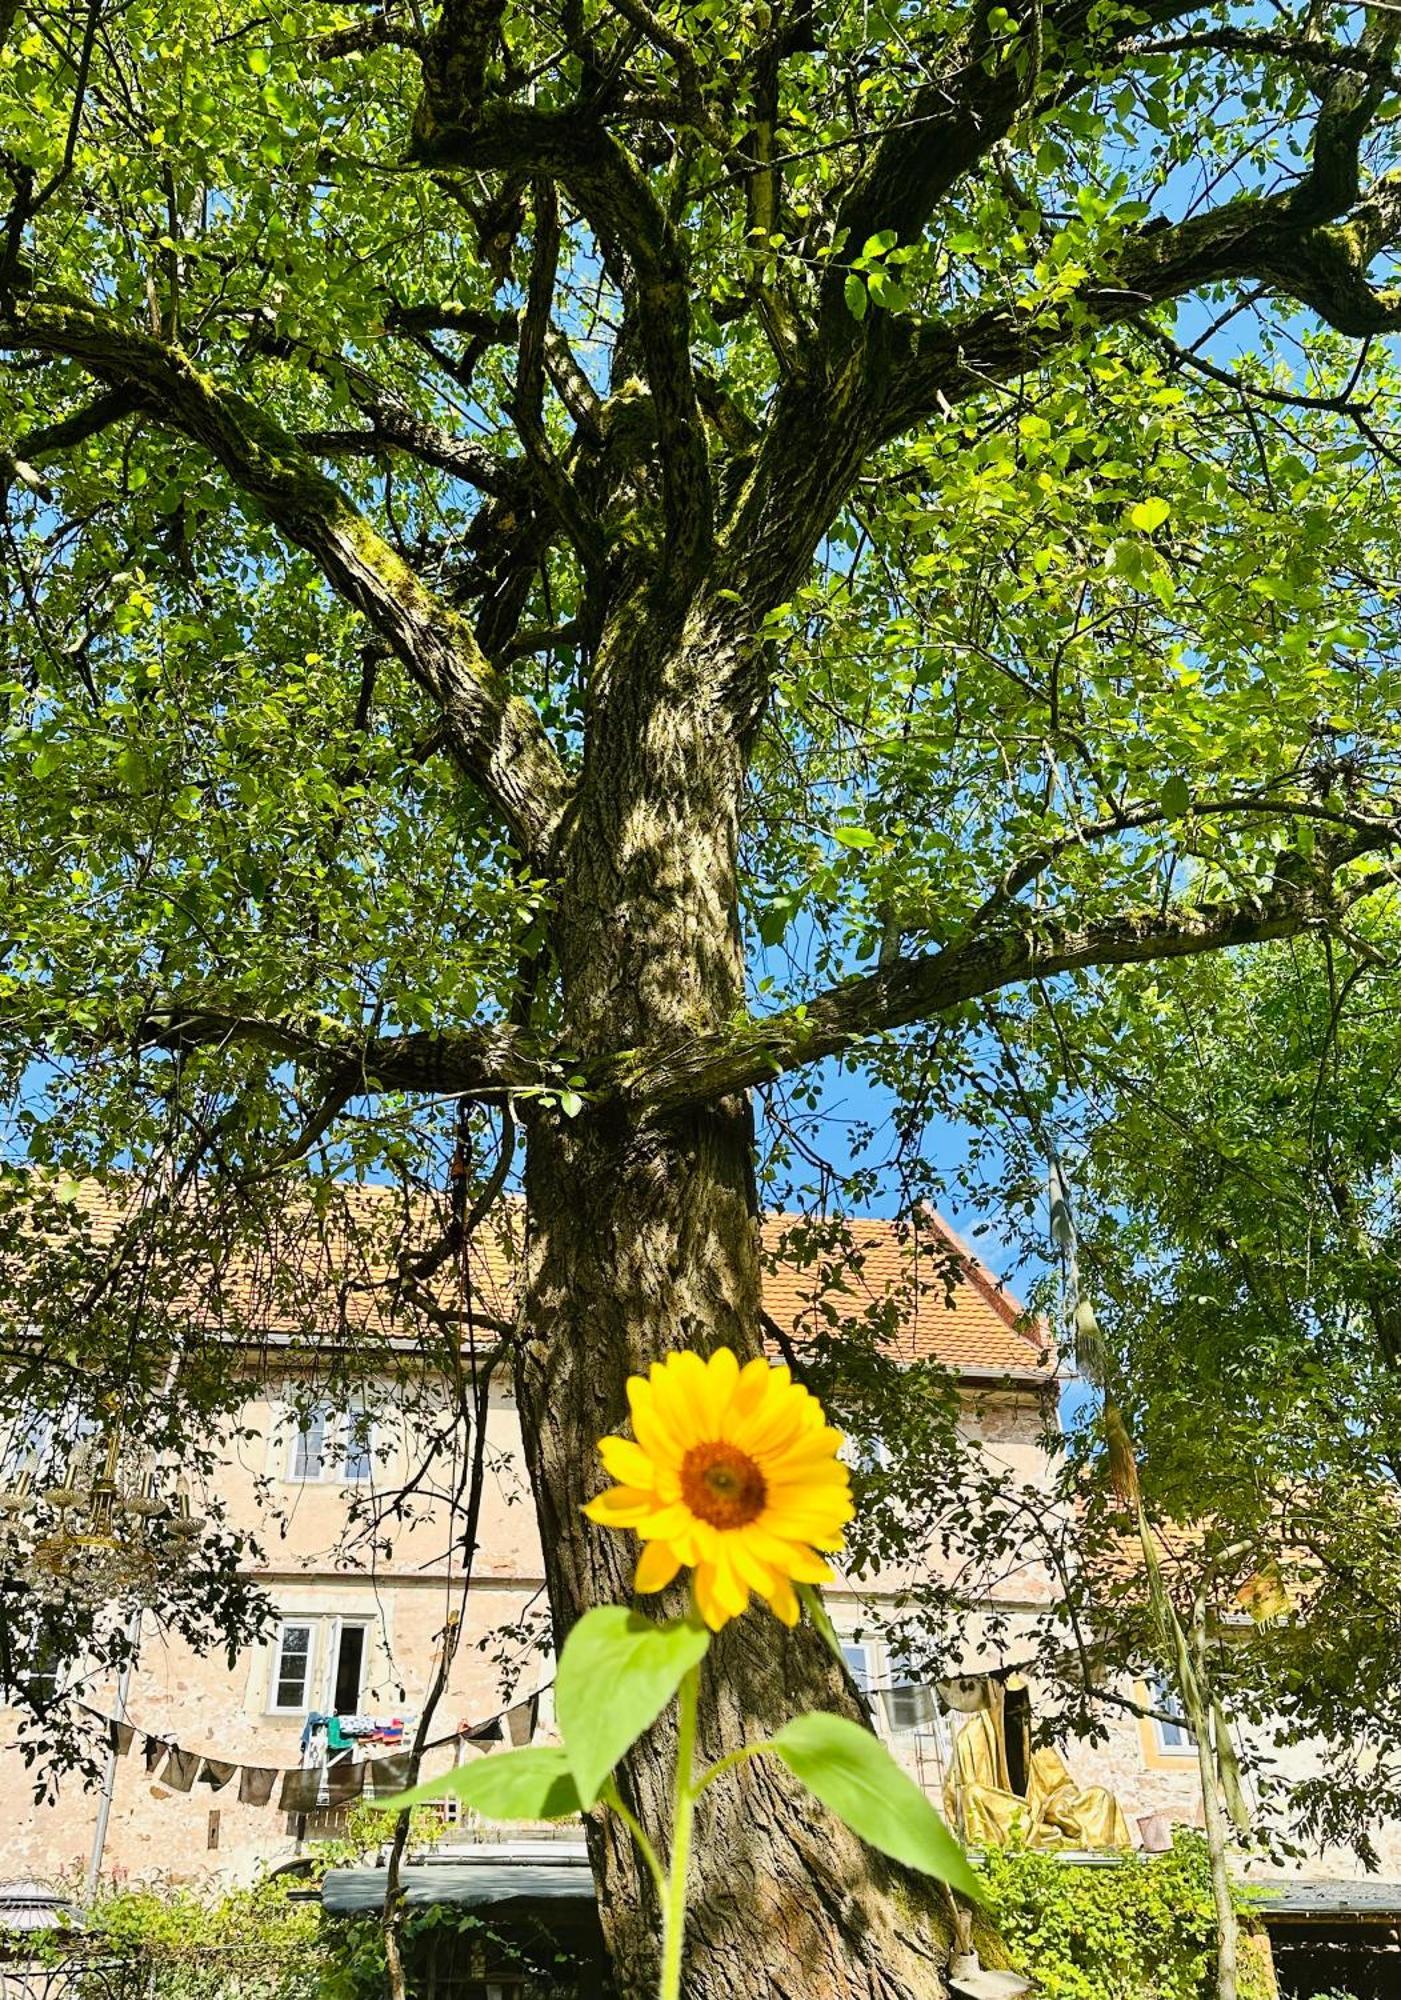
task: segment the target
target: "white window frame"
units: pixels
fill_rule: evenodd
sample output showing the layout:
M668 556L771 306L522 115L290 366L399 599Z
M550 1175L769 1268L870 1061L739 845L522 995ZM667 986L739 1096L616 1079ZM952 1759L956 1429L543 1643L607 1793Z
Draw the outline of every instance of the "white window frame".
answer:
M373 1478L379 1426L371 1414L363 1445L352 1442L351 1431L360 1415L369 1411L366 1404L345 1411L323 1398L299 1408L289 1407L290 1434L283 1462L283 1478L288 1484L366 1486ZM307 1418L321 1420L321 1440L316 1472L298 1471L298 1458L302 1443L312 1433ZM351 1473L352 1456L361 1469Z
M1148 1683L1151 1705L1156 1709L1175 1711L1181 1718L1170 1723L1166 1722L1157 1714L1150 1716L1155 1750L1162 1756L1197 1759L1197 1745L1177 1696L1164 1680L1156 1679ZM1168 1741L1169 1729L1182 1740Z
M852 1638L842 1637L839 1642L844 1660L861 1695L869 1702L874 1676L873 1648L870 1643ZM852 1655L859 1655L859 1661Z
M313 1695L318 1667L318 1629L323 1621L313 1615L288 1614L279 1617L275 1644L272 1651L267 1707L269 1713L281 1715L306 1715L314 1707ZM286 1636L289 1629L304 1629L308 1636L303 1698L298 1704L279 1701Z
M346 1629L358 1629L365 1634L355 1707L364 1701L371 1674L371 1657L377 1621L371 1613L330 1614L317 1612L291 1612L279 1615L271 1659L267 1698L267 1713L288 1716L304 1716L312 1712L333 1713L341 1637ZM289 1628L308 1630L307 1666L302 1700L297 1704L279 1703L278 1696L285 1650L284 1635Z

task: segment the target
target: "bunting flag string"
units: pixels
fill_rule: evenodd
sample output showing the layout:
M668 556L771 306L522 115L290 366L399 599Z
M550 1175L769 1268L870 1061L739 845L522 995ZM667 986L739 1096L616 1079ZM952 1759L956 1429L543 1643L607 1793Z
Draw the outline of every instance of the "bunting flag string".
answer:
M198 1783L217 1793L237 1779L237 1798L243 1804L266 1808L276 1796L277 1810L298 1813L348 1804L369 1786L374 1797L387 1797L408 1787L412 1752L403 1746L380 1758L358 1758L354 1751L371 1742L403 1744L406 1726L403 1717L384 1723L373 1717L309 1716L303 1735L303 1749L318 1748L321 1759L292 1767L273 1767L242 1762L179 1744L170 1733L156 1734L86 1703L77 1705L105 1727L109 1749L119 1757L129 1754L139 1738L147 1772L170 1793L190 1794ZM529 1745L537 1731L541 1698L554 1685L551 1680L521 1700L485 1718L460 1721L456 1728L423 1744L423 1754L460 1741L480 1745L508 1741L514 1748Z

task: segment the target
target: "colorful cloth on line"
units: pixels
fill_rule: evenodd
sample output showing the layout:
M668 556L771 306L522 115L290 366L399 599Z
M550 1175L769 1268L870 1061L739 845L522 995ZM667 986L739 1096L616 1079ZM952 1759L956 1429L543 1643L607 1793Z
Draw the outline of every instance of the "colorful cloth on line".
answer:
M310 1711L306 1717L300 1739L300 1749L304 1754L310 1746L317 1733L325 1729L331 1718L322 1712Z

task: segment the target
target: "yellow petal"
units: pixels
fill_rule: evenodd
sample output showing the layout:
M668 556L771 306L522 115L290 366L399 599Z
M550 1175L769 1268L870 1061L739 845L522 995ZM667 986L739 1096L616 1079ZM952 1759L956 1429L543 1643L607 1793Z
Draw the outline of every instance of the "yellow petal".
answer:
M637 1488L656 1489L656 1466L652 1458L636 1443L621 1437L610 1435L599 1440L598 1449L605 1467L611 1476L622 1484Z
M830 1566L804 1544L780 1539L754 1524L743 1532L753 1553L769 1567L795 1581L813 1584L830 1583L834 1574Z
M738 1576L752 1589L768 1598L774 1581L773 1570L761 1558L753 1546L748 1530L742 1529L730 1532L726 1537L726 1553Z
M675 1577L681 1566L680 1558L670 1545L660 1542L649 1542L644 1548L635 1571L634 1590L640 1594L649 1594L663 1590Z
M790 1388L767 1398L750 1414L736 1424L733 1431L734 1441L760 1459L784 1451L802 1435L806 1405L810 1400L806 1392L798 1388Z
M714 1564L702 1563L695 1568L693 1581L695 1602L703 1620L712 1631L718 1631L728 1622L729 1614L720 1602L715 1590L716 1572Z
M761 1407L771 1391L771 1385L786 1386L790 1378L787 1368L773 1368L762 1356L751 1361L741 1370L732 1399L732 1408L737 1419L746 1420Z
M651 1380L658 1410L684 1450L708 1435L709 1404L706 1366L699 1355L688 1350L669 1355L665 1363L652 1365Z
M687 1508L680 1502L658 1507L656 1495L649 1495L649 1509L632 1524L641 1538L650 1541L662 1540L671 1541L689 1531L693 1525L693 1518Z
M599 1524L612 1528L632 1527L656 1510L656 1498L651 1492L623 1486L617 1486L606 1490L584 1506L582 1510L588 1518Z
M734 1391L739 1378L739 1363L732 1350L724 1346L712 1354L707 1364L706 1381L709 1426L713 1436L726 1435L726 1424Z
M714 1592L717 1600L732 1617L742 1615L749 1605L750 1587L737 1573L731 1559L730 1536L722 1537L721 1551L714 1565Z
M777 1577L768 1599L770 1605L776 1616L787 1626L796 1626L799 1616L799 1603L795 1592L786 1578Z
M655 1464L679 1467L685 1448L666 1420L665 1414L659 1407L652 1383L643 1378L635 1376L628 1379L627 1388L633 1427L638 1443Z

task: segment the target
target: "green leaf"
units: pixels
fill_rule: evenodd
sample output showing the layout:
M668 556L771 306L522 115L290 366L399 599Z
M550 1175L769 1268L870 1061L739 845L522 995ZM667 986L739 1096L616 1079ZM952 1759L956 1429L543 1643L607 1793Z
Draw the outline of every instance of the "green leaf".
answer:
M570 1089L566 1089L560 1092L559 1100L560 1108L564 1116L571 1119L575 1118L583 1108L584 1101L577 1091Z
M799 1582L795 1586L796 1593L810 1620L835 1658L845 1671L847 1664L840 1640L823 1603L819 1592L815 1586Z
M375 1809L397 1812L450 1796L458 1798L486 1819L503 1821L568 1818L582 1812L581 1800L564 1750L541 1745L491 1754L390 1798L374 1800Z
M838 845L847 850L867 850L877 845L877 836L867 828L853 825L838 825L833 828L833 838Z
M683 1619L659 1625L626 1606L602 1606L586 1614L570 1632L561 1655L556 1679L555 1710L570 1768L586 1807L595 1804L611 1771L634 1741L653 1723L676 1692L685 1674L705 1656L710 1634L702 1624Z
M1181 818L1187 815L1191 808L1191 795L1186 779L1180 774L1175 774L1164 783L1160 793L1160 804L1169 818Z
M825 1713L812 1713L795 1718L773 1738L770 1748L803 1784L864 1841L896 1860L946 1882L977 1900L979 1887L961 1847L929 1800L874 1735L850 1720Z
M860 276L853 272L847 275L844 284L844 300L851 315L859 321L865 318L869 302L866 285Z
M1152 533L1166 521L1171 511L1170 503L1161 497L1155 496L1137 503L1130 509L1129 516L1130 524L1136 529L1145 533Z

